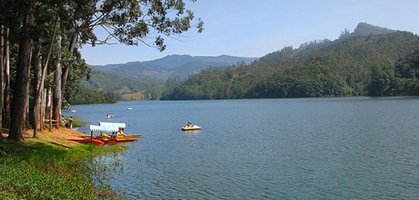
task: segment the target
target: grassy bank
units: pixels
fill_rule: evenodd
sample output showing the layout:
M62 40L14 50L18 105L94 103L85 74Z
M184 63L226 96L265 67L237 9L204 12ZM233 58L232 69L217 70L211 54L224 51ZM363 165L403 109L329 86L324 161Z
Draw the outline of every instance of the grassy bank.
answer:
M88 158L92 158L96 156L114 152L122 151L125 146L118 145L114 145L102 147L69 143L62 136L52 133L43 132L39 134L39 138L27 138L22 142L12 141L5 139L0 139L0 199L117 199L120 197L108 187L104 186L95 186L92 180L93 174L91 174L92 162L87 162ZM56 132L64 132L57 129Z

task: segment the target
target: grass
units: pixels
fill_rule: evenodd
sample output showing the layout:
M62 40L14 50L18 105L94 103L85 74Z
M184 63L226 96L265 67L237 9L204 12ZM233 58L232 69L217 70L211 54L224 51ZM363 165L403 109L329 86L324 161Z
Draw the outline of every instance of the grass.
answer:
M117 199L122 198L107 186L97 186L93 181L92 167L96 167L91 162L87 162L88 158L92 158L99 155L122 151L125 147L120 145L115 145L100 147L89 145L77 145L72 148L68 148L50 143L41 139L27 139L23 142L0 139L0 199Z

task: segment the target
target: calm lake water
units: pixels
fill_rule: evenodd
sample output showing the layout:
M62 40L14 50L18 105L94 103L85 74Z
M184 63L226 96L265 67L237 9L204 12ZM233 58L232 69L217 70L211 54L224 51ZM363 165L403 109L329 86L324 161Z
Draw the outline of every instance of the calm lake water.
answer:
M128 127L126 133L143 133L144 137L137 142L126 144L130 148L118 156L107 159L117 160L118 166L104 182L114 188L129 199L419 199L419 98L356 98L267 99L259 100L168 101L121 102L109 105L72 106L79 112L73 114L78 116L81 120L96 124L100 121L126 122ZM188 120L203 127L201 132L186 133L179 130ZM104 118L107 113L112 113L115 117L110 120Z

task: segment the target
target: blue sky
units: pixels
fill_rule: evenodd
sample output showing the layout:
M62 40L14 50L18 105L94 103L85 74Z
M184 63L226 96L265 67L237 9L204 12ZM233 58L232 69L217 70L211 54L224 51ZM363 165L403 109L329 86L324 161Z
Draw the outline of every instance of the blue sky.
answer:
M123 63L131 61L142 61L151 60L174 54L186 54L196 56L216 56L224 54L234 56L259 57L281 49L285 46L292 46L297 47L302 43L315 40L328 39L335 40L345 28L352 31L359 22L363 22L392 29L408 31L419 34L419 1L415 0L262 0L258 1L244 0L199 0L195 3L188 3L188 7L194 11L196 17L200 17L205 23L203 33L197 34L195 30L186 33L181 36L174 36L165 39L167 46L166 51L160 52L156 49L142 45L134 47L130 47L123 45L104 45L93 47L85 46L81 49L82 55L86 62L93 65L102 64Z

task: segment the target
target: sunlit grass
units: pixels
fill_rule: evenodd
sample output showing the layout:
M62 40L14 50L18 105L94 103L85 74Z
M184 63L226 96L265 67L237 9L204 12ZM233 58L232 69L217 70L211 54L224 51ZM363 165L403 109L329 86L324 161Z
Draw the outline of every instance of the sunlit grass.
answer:
M125 148L120 145L115 145L103 147L98 147L90 145L80 145L70 149L44 142L35 140L22 142L8 141L4 139L0 141L0 199L116 199L121 198L107 186L95 186L91 172L92 164L83 159L113 152L119 152Z

